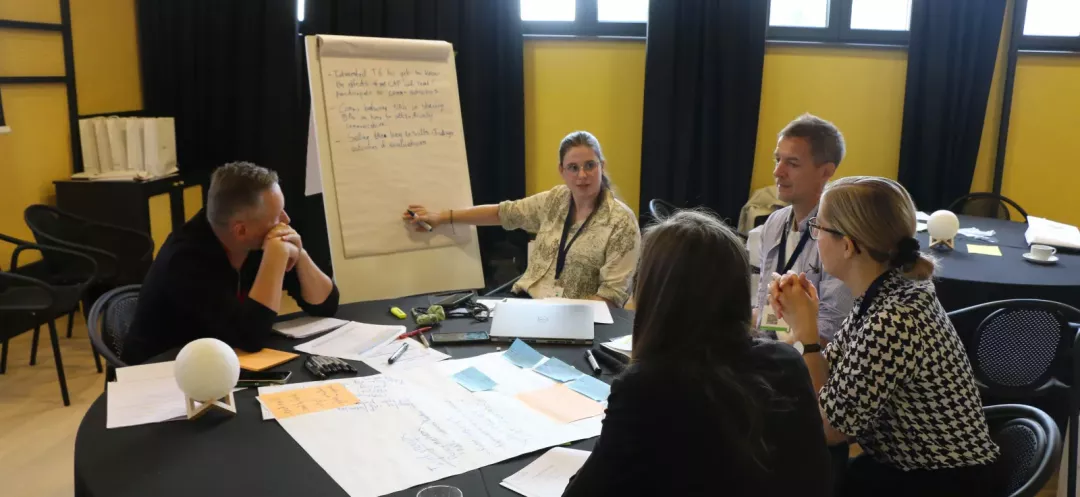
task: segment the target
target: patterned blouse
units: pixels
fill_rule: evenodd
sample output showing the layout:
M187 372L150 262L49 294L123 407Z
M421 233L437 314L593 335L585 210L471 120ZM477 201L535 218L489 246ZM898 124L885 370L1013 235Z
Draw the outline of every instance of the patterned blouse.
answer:
M597 295L622 307L628 299L639 255L641 237L637 219L630 208L619 200L607 189L603 190L604 199L584 229L568 249L565 265L558 281L555 280L557 253L572 194L567 186L560 185L550 190L515 201L505 201L499 204L499 216L501 224L506 230L521 229L537 234L530 253L527 270L513 287L515 292L528 292L533 298L561 297L575 299L586 299ZM583 222L574 222L568 233L568 243L581 228ZM555 295L558 287L563 289L562 295Z
M854 302L854 308L824 352L830 367L829 378L820 393L819 400L831 425L843 433L855 437L864 451L878 461L904 470L953 468L989 464L997 458L1000 449L991 441L970 364L964 348L952 324L938 300L932 282L908 280L897 270L891 270L879 277L865 294Z

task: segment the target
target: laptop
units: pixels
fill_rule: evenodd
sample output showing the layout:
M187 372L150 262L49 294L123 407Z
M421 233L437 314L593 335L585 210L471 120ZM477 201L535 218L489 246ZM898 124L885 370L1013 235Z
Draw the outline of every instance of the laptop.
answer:
M592 344L594 337L593 309L587 304L550 303L520 299L509 299L497 304L489 335L492 341L512 341L516 339L534 343L579 344Z

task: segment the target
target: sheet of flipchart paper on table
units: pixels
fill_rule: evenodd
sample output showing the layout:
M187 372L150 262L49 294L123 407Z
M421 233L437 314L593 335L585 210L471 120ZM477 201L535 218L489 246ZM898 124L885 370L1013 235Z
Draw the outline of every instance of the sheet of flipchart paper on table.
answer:
M467 359L443 361L405 371L358 378L330 380L342 384L361 400L358 405L277 421L351 497L379 496L476 469L529 452L599 435L602 415L571 423L559 423L530 408L513 396L517 393L552 386L554 382L532 371L516 367L501 357L500 352ZM471 393L451 379L452 374L474 366L499 384L491 391ZM373 452L369 447L381 447Z

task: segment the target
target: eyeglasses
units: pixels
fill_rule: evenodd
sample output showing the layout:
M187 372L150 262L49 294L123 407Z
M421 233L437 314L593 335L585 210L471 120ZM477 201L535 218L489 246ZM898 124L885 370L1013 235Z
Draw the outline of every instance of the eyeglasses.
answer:
M583 169L588 173L593 172L599 166L598 162L594 161L587 161L583 165L579 165L575 163L570 164L563 167L573 174L577 174Z
M844 233L834 229L822 226L818 222L818 217L813 217L808 222L810 233L810 237L814 240L818 240L821 230L841 237L848 236Z

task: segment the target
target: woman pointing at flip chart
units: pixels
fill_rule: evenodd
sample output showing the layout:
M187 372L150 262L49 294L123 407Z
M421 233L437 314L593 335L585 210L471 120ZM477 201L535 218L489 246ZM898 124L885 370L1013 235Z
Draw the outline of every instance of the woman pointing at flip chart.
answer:
M600 144L593 135L585 131L577 131L564 138L559 147L559 171L565 183L552 189L523 199L461 209L429 210L421 205L411 205L402 215L403 220L412 224L418 232L428 231L423 222L432 227L448 224L487 226L500 225L506 230L523 229L536 235L526 271L513 287L513 292L537 298L556 297L599 300L621 307L628 299L640 249L640 233L636 217L628 206L616 198L612 190Z

